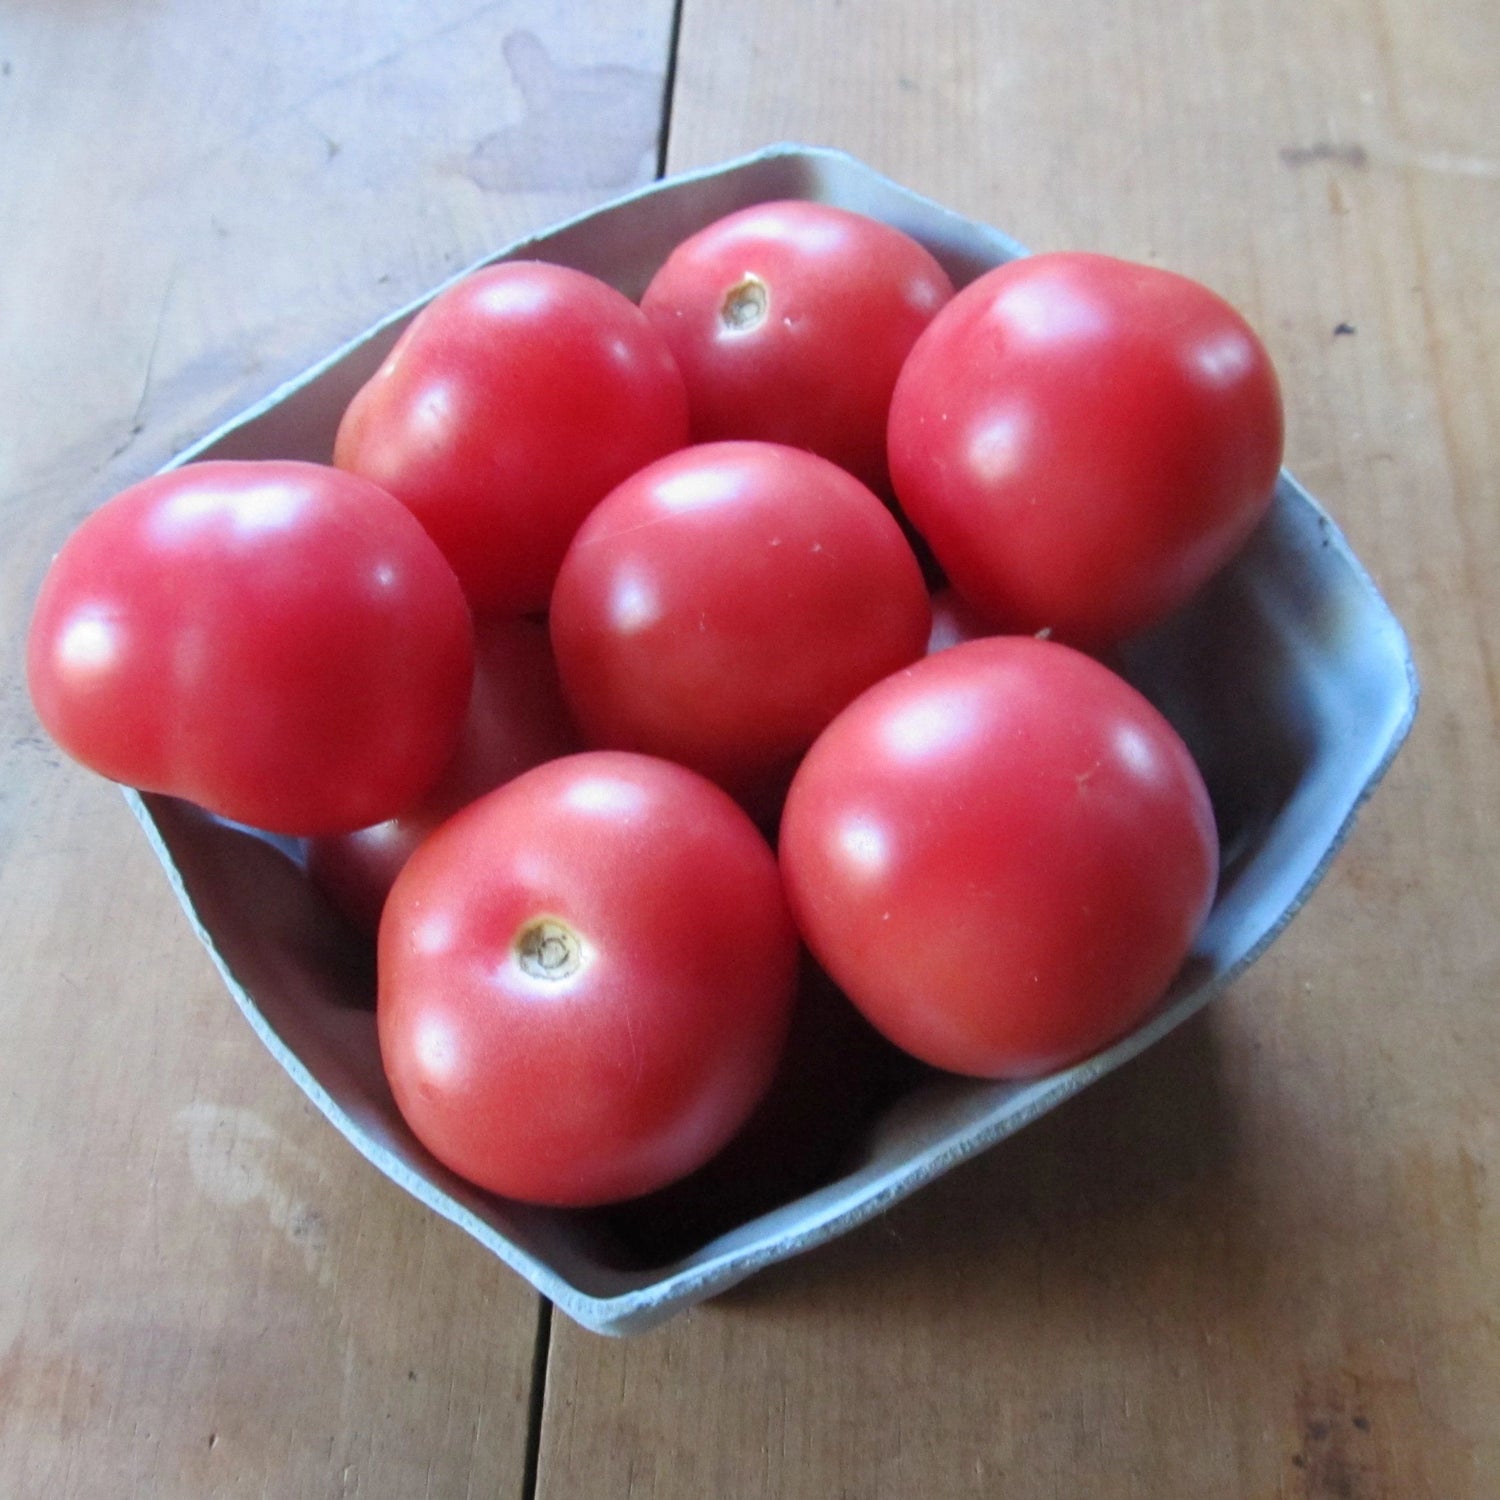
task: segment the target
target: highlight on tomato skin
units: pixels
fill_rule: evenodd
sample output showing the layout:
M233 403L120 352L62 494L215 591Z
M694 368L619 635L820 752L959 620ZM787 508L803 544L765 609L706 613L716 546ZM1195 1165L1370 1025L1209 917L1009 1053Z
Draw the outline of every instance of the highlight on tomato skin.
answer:
M1075 1063L1130 1031L1159 1003L1208 913L1218 877L1218 839L1208 793L1187 748L1165 719L1128 683L1082 652L1029 637L1000 637L952 646L875 686L844 711L815 743L793 781L783 815L778 853L793 914L811 950L854 1004L894 1043L936 1067L985 1078L1029 1078Z
M413 805L389 820L360 830L310 840L307 852L308 874L353 924L373 939L386 898L397 875L419 843L444 820L485 793L537 765L584 748L563 699L545 623L527 618L489 617L475 621L475 667L471 697L458 746L437 782Z
M457 743L472 675L474 630L453 569L405 508L366 480L314 463L262 460L191 463L131 486L88 515L61 548L41 586L27 642L28 685L40 720L64 751L100 774L130 786L184 798L233 821L294 837L347 830L399 813L430 787Z
M377 1024L382 1057L397 1105L416 1136L439 1161L473 1184L502 1196L554 1206L588 1206L640 1196L688 1174L718 1152L744 1124L770 1086L785 1046L795 996L799 946L772 851L741 809L721 789L679 765L634 754L596 751L549 761L491 792L446 822L418 848L395 882L379 929Z
M1282 459L1283 423L1280 391L1269 354L1246 320L1222 298L1185 276L1100 255L1067 252L1021 258L991 270L962 290L932 321L905 362L891 401L888 434L891 473L901 508L932 549L952 585L983 615L1012 633L1048 631L1056 638L1095 651L1138 633L1180 607L1237 553L1270 506Z
M689 442L688 404L682 377L664 340L637 306L605 282L569 267L515 260L473 272L429 303L408 326L377 373L356 393L339 425L334 463L383 486L415 514L452 564L476 613L522 614L545 611L557 568L575 530L598 500L635 470Z

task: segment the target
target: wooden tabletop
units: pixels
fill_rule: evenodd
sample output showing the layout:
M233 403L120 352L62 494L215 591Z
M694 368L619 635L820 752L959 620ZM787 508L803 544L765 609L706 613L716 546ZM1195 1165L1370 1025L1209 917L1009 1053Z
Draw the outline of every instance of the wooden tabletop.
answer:
M721 1497L1492 1500L1500 1489L1500 425L1500 9L1491 1L1146 0L678 0L424 0L9 0L0 10L0 487L5 657L0 828L0 1493L7 1497ZM18 667L26 617L47 559L83 513L392 308L510 239L632 186L783 138L843 147L910 186L1041 247L1103 249L1197 275L1236 302L1265 335L1284 378L1290 468L1326 501L1411 633L1426 691L1415 733L1322 887L1277 945L1207 1013L1118 1075L873 1224L637 1339L608 1341L549 1314L526 1283L365 1165L283 1076L230 1004L117 791L62 760L35 726Z

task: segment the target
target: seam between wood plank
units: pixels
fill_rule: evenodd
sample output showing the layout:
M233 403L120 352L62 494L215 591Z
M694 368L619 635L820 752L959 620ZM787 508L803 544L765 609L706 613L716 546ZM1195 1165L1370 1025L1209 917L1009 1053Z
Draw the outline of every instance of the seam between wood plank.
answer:
M549 1298L539 1295L537 1321L533 1349L528 1396L527 1428L521 1488L521 1500L535 1500L539 1478L541 1442L554 1306Z
M658 181L665 176L673 112L680 38L685 0L674 0L672 18L668 40L666 68L664 78L655 176Z

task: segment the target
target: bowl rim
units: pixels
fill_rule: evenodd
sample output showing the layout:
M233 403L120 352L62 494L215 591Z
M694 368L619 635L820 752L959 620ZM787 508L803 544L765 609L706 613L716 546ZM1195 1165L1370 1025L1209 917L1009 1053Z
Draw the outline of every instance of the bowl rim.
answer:
M1071 1068L1024 1086L1002 1116L968 1126L884 1174L884 1181L841 1201L836 1181L772 1212L808 1204L808 1217L793 1230L764 1234L749 1245L714 1250L715 1240L645 1285L605 1294L587 1292L373 1139L281 1038L233 972L200 914L146 796L128 787L121 790L162 864L175 894L245 1018L297 1086L355 1149L401 1188L480 1242L582 1326L609 1335L641 1331L763 1269L854 1229L1019 1129L1153 1045L1221 993L1273 943L1318 886L1409 734L1420 700L1420 682L1408 637L1374 581L1324 507L1284 468L1278 482L1276 503L1312 518L1367 605L1375 610L1401 674L1395 711L1380 737L1372 741L1373 765L1363 782L1344 797L1336 830L1288 903L1227 969L1171 1001L1118 1043ZM428 292L413 298L179 452L162 473L192 461L309 385L480 267L542 250L560 235L584 228L668 190L736 175L770 162L789 161L838 173L896 195L925 217L984 232L1000 261L1029 253L1011 237L908 190L843 150L783 142L716 164L661 178L514 241L456 272ZM767 1214L735 1227L741 1235Z

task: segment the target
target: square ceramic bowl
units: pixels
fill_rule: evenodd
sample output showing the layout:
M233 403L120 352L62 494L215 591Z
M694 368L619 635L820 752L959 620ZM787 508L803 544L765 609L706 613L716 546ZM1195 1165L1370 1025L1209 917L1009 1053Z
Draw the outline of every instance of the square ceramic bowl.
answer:
M1219 895L1193 953L1162 1007L1136 1033L1079 1066L1027 1084L991 1084L913 1071L872 1109L843 1159L807 1191L773 1194L734 1217L625 1245L607 1216L538 1209L496 1199L465 1185L431 1159L401 1122L381 1073L374 1024L372 962L304 878L295 851L164 798L127 793L187 914L250 1025L324 1116L378 1169L514 1268L579 1323L606 1334L639 1331L773 1263L838 1236L1028 1123L1154 1043L1213 998L1273 940L1315 886L1410 727L1418 696L1413 662L1401 628L1328 516L1294 479L1283 473L1271 513L1240 557L1184 612L1128 649L1127 674L1172 718L1196 755L1216 804L1225 856ZM822 200L887 220L927 244L960 286L987 268L1025 253L1011 238L914 195L843 154L783 145L733 163L659 183L502 251L496 258L543 258L596 274L635 299L678 241L731 210L776 197ZM339 415L417 310L403 309L177 459L281 457L328 462Z

